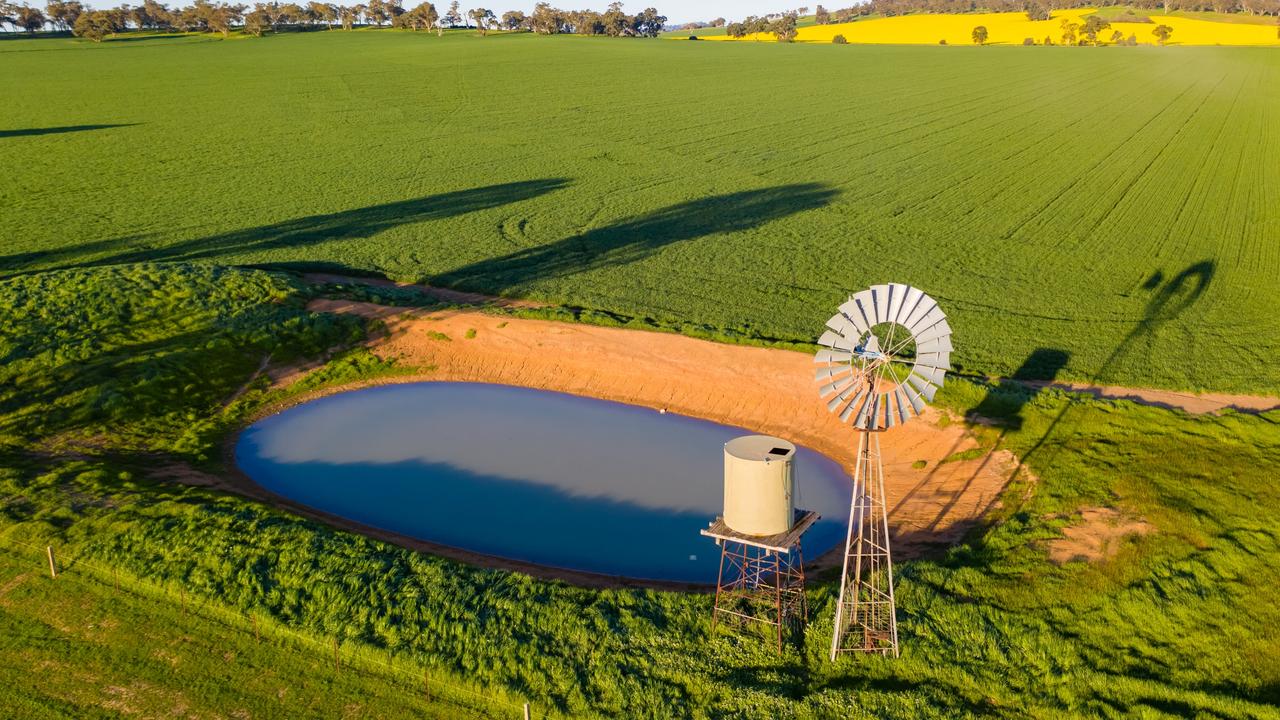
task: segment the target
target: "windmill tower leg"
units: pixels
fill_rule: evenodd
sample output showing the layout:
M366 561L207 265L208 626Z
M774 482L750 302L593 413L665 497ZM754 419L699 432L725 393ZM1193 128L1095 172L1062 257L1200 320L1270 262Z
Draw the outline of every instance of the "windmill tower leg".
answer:
M860 433L842 575L830 656L833 661L839 652L859 651L898 655L895 604L883 473L878 436L865 431Z

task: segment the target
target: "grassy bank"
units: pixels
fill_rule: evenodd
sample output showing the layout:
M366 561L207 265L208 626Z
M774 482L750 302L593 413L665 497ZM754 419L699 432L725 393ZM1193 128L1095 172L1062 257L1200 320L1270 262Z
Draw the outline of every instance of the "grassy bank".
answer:
M340 647L376 667L388 657L573 716L678 717L1041 717L1154 716L1275 717L1280 699L1280 610L1264 600L1280 579L1280 531L1269 509L1280 503L1273 477L1280 460L1277 414L1192 417L1176 412L1009 387L950 384L943 401L956 417L995 418L976 429L987 443L1021 454L1038 480L1012 485L991 525L940 558L901 563L899 587L903 658L826 660L835 584L825 577L811 584L812 623L802 644L778 656L760 639L708 634L709 597L651 591L582 589L458 564L336 531L234 496L166 481L155 469L175 461L215 474L221 433L278 395L256 382L227 402L256 370L259 354L283 342L322 349L365 330L300 309L310 290L282 276L188 265L77 271L58 283L39 275L4 282L5 295L46 311L12 314L4 368L19 368L23 382L7 382L0 425L10 439L0 450L0 546L55 544L66 556L148 583L189 591L191 601L239 618L253 617ZM156 615L152 639L119 649L76 626L108 613L90 590L82 614L63 617L31 607L36 580L32 575L5 597L4 621L16 627L36 622L39 652L12 645L1 652L83 668L108 688L116 665L159 676L147 648L176 632L171 599L139 602L129 624ZM1049 563L1046 546L1091 507L1109 507L1147 521L1155 532L1121 541L1107 562ZM193 689L190 700L227 714L244 705L275 712L277 687L265 679L242 684L241 699L223 689ZM6 683L0 693L6 707L65 707L66 685ZM115 297L70 328L74 294L60 300L71 279L88 287L114 286ZM333 679L334 688L371 702L395 691L392 680L372 672ZM118 404L93 402L143 371L148 394L183 399L179 417L129 391ZM387 371L351 355L313 383ZM83 378L42 379L58 365L28 360L74 353ZM39 573L39 555L3 559L6 583L18 573ZM319 658L298 657L297 672L322 685ZM182 329L188 301L219 309ZM408 702L376 714L410 718L418 709ZM129 345L133 327L155 328ZM190 367L211 368L194 382ZM240 665L221 669L230 682Z

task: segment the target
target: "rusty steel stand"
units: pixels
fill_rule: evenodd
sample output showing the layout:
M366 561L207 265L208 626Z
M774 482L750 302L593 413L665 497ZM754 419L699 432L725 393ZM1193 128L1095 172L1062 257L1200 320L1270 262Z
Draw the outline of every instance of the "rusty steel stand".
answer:
M722 551L712 621L712 632L720 622L731 627L744 628L754 622L774 627L778 651L782 651L785 631L801 627L807 620L801 536L819 517L816 512L797 510L796 523L785 533L765 537L747 535L733 531L719 517L700 533L716 540Z

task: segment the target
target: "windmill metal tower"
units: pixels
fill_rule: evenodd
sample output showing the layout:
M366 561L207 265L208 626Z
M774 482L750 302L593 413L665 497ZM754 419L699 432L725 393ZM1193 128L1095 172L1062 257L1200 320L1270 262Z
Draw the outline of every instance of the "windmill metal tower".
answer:
M944 380L949 363L951 329L936 302L922 291L903 284L876 285L851 296L827 322L827 330L818 341L824 348L815 355L816 377L829 410L858 430L858 444L840 590L830 656L852 651L898 655L898 645L893 578L879 433L903 423L922 412Z

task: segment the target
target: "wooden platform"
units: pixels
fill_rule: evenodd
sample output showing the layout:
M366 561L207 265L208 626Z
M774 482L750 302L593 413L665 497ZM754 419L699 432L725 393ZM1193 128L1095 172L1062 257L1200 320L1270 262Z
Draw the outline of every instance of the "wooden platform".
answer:
M700 531L701 535L714 538L718 541L728 541L740 543L778 552L787 553L799 542L800 538L821 516L815 511L796 509L795 519L791 528L785 532L773 535L761 536L743 534L729 528L725 523L722 516L718 516L707 528Z

